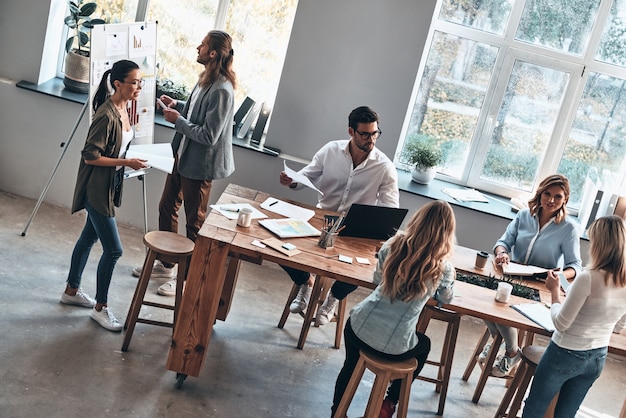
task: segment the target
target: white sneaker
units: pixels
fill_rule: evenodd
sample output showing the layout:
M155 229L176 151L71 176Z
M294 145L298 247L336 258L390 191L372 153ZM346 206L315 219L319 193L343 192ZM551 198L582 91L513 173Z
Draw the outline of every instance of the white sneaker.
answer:
M151 278L160 278L171 279L175 277L177 273L177 266L170 268L165 267L160 260L155 260L151 274ZM132 272L133 276L140 277L142 272L142 267L135 267Z
M312 287L305 284L299 286L298 292L295 298L291 303L289 309L291 313L299 313L303 311L307 308L311 295L312 291Z
M323 303L318 309L316 315L316 326L325 325L330 322L334 315L337 306L339 302L339 300L333 296L330 291L326 299Z
M78 289L76 295L73 296L69 295L64 291L61 297L60 302L64 304L73 305L89 308L93 308L97 302L95 300L85 293L80 289Z
M504 377L509 375L514 367L521 359L521 350L519 349L514 357L510 357L505 353L497 364L493 367L492 371L492 375L498 377Z
M94 307L91 314L91 318L97 322L106 329L111 331L118 332L122 330L123 326L115 317L111 311L104 305L99 313Z
M157 289L157 293L160 295L165 296L172 296L170 297L176 296L176 294L177 280L175 279L173 280L167 281L167 282L163 284Z
M485 362L491 348L491 343L487 343L478 357L478 361L479 363L484 365ZM496 361L499 361L501 357L501 352L505 350L505 344L506 343L502 342L499 348L498 353L496 356Z

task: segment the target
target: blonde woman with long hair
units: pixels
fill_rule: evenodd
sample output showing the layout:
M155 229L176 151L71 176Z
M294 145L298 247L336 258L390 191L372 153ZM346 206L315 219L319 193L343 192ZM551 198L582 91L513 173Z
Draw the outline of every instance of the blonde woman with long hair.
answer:
M530 393L525 405L523 417L542 417L554 396L560 392L554 415L559 418L574 418L588 391L604 368L611 334L616 324L626 312L626 226L622 218L615 216L601 217L593 223L588 231L590 242L590 264L576 279L569 288L564 302L561 301L559 280L553 277L548 277L545 283L552 297L551 314L556 329L553 334L550 342L537 367Z
M424 365L430 350L430 341L427 336L415 331L419 316L426 302L432 297L443 303L452 301L455 270L448 260L454 247L455 235L455 217L449 204L443 201L433 201L419 209L411 218L405 231L399 232L382 246L378 254L378 261L373 280L378 286L370 295L352 309L344 330L346 359L337 379L333 400L332 415L336 411L359 357L359 349L390 360L400 361L415 357L419 363L413 377L418 375ZM399 398L400 379L390 385L380 413L380 417L392 417Z

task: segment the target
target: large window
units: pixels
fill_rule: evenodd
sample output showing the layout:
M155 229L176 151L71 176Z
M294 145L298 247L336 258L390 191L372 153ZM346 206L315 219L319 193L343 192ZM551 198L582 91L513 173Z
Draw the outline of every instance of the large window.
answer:
M235 70L238 76L239 86L235 93L237 106L247 95L259 102L265 102L272 107L276 94L297 5L297 0L183 0L175 2L160 0L94 0L98 7L92 17L101 17L109 23L144 21L158 21L157 57L158 77L165 78L185 87L190 91L203 68L196 62L197 52L196 48L209 30L218 29L228 32L233 38L235 54Z
M557 172L567 175L572 184L571 207L578 208L582 200L585 183L592 179L609 192L622 194L626 167L626 0L569 0L565 2L549 0L439 0L431 26L425 51L396 158L399 168L411 169L402 162L402 149L411 141L433 142L443 150L445 161L438 169L438 176L442 179L511 197L530 194L545 175Z

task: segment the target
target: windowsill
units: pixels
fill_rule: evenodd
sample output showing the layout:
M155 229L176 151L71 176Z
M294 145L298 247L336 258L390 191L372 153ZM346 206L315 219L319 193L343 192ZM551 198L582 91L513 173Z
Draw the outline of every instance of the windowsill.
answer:
M398 169L398 175L399 189L408 193L418 195L435 200L443 200L453 205L480 212L505 219L512 220L516 214L512 209L506 198L481 191L484 196L488 198L489 202L466 202L458 201L442 191L443 188L458 189L467 189L463 186L446 182L435 178L428 185L419 184L412 181L410 172Z
M88 95L72 92L64 88L63 80L59 78L53 78L48 81L41 84L36 84L29 82L23 80L17 83L17 87L44 94L83 105L88 101ZM233 136L233 145L261 153L271 156L278 156L281 150L266 146L261 149L257 143L249 139ZM161 114L155 114L154 122L157 125L173 129L174 125L166 121Z

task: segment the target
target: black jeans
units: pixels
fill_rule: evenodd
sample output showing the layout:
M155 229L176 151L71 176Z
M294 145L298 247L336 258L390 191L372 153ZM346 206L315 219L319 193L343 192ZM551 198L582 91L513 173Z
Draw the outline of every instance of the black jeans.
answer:
M336 281L331 288L331 292L334 297L340 300L342 300L350 293L357 289L358 286L338 281ZM281 266L288 274L294 283L300 286L306 283L309 277L310 273L305 271L281 265Z
M418 362L418 366L413 375L414 380L418 376L424 366L430 351L431 343L429 338L424 334L417 332L418 338L418 344L411 350L399 355L393 355L377 351L370 347L358 338L354 333L350 324L350 319L347 319L344 331L344 339L346 354L346 359L337 379L334 392L333 403L331 410L333 415L337 409L351 377L359 358L359 350L363 350L385 359L395 361L403 361L412 358L416 358ZM387 398L395 404L398 402L401 386L401 380L398 379L393 381L387 392Z

